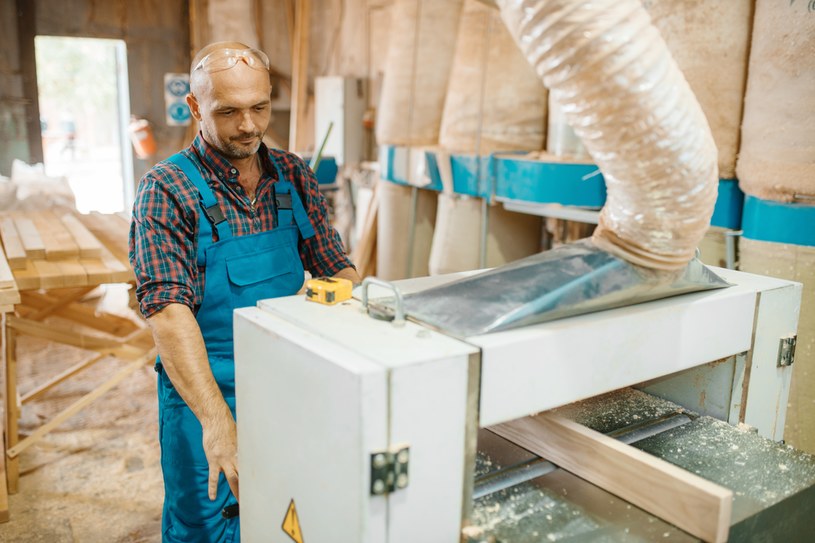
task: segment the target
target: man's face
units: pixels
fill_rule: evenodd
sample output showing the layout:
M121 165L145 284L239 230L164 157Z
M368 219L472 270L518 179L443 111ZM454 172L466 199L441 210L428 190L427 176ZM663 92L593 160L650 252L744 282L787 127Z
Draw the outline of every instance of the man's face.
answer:
M270 87L269 77L266 71L251 68L242 62L238 62L233 68L209 74L200 74L204 79L196 87L201 89L196 94L188 96L188 103L194 116L199 120L204 139L229 159L241 159L250 157L257 151L271 118Z

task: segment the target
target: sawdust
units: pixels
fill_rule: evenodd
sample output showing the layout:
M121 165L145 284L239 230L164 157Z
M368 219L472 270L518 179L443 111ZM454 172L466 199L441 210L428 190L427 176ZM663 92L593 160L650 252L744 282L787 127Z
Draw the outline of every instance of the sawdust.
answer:
M155 374L148 366L133 373L122 383L66 422L21 454L19 493L9 497L11 521L0 525L0 542L30 543L39 542L125 542L144 543L161 541L160 524L163 489L159 460ZM42 398L24 405L20 422L21 437L30 433L48 419L77 400L124 366L124 362L107 357L84 372L59 385ZM22 336L18 341L18 385L21 395L53 375L91 356L89 352ZM115 312L128 312L126 303Z

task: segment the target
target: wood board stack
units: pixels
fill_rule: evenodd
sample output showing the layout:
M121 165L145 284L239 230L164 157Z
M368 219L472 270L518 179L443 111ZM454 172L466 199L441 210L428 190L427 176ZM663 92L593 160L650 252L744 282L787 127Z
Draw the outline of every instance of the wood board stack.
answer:
M59 213L44 210L33 212L9 212L0 214L0 232L7 264L19 291L89 286L107 283L128 282L135 279L128 262L127 245L128 220L118 215ZM19 296L15 302L3 302L0 296L0 304L19 303ZM0 263L0 277L3 277L2 263Z

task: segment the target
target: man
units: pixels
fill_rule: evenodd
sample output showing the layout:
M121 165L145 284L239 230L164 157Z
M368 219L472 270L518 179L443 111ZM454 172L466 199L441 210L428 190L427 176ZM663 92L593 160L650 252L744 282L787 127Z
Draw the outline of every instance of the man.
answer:
M325 204L312 173L301 159L283 151L268 148L260 141L271 119L269 61L265 54L240 43L222 42L209 45L198 53L191 64L189 107L200 124L200 132L189 148L156 165L140 182L135 201L130 236L130 259L135 271L140 308L150 324L160 356L158 361L159 435L165 490L162 528L164 542L239 541L238 519L223 515L222 510L233 511L238 498L237 438L236 433L232 309L255 304L258 299L295 294L302 287L304 267L315 276L343 277L358 283L359 277L344 252L338 235L328 223Z

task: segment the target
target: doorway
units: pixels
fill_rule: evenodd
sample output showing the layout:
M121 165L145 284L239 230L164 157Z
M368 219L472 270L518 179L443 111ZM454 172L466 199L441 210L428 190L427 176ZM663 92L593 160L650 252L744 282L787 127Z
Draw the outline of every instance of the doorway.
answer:
M121 40L44 36L36 36L35 43L38 93L45 173L50 176L65 177L75 196L77 210L83 213L94 211L105 213L121 212L132 205L133 181L132 152L127 132L130 115L125 42Z

